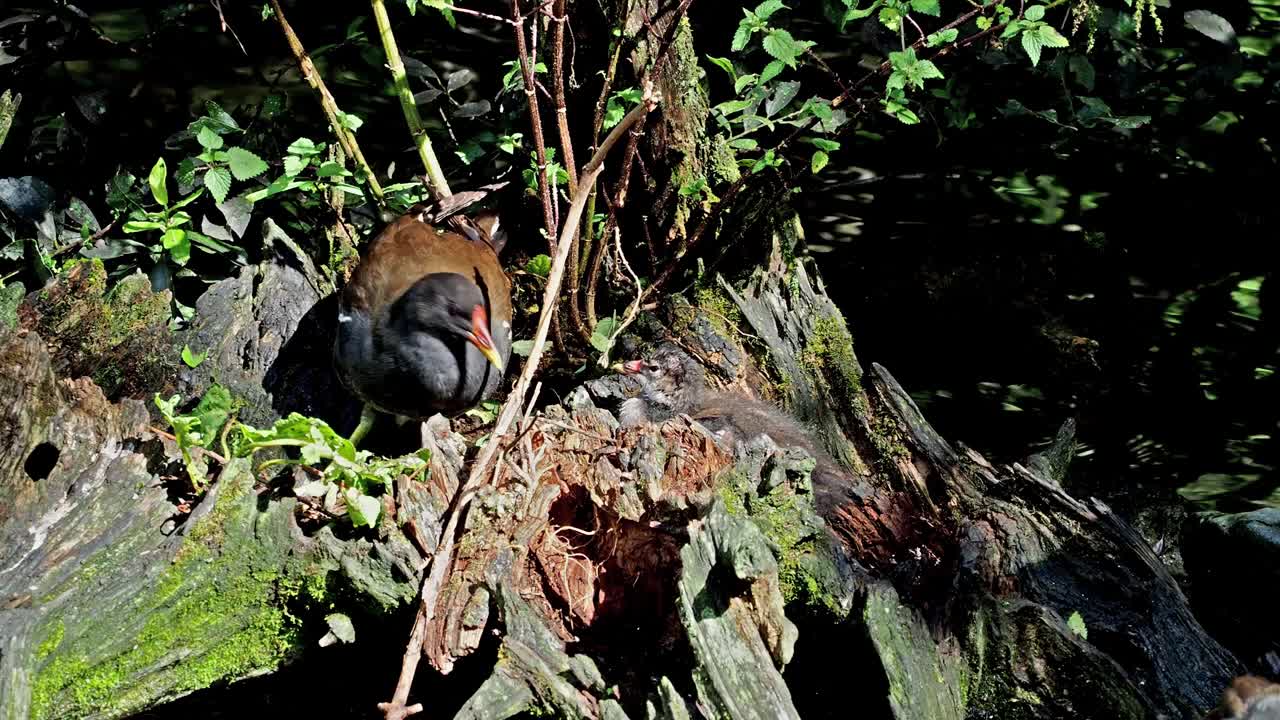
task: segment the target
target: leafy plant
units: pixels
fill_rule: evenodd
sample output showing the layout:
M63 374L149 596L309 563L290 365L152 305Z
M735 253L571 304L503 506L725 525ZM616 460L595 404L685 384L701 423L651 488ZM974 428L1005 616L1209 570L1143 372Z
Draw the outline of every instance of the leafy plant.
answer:
M173 430L174 440L182 456L193 490L202 492L208 480L207 455L201 451L209 448L235 409L235 404L229 391L221 385L215 384L207 390L191 413L179 413L180 396L175 395L166 400L157 394L154 401L162 416ZM225 444L222 455L226 455Z
M1026 9L1022 19L1014 20L1007 25L1000 35L1003 40L1018 36L1023 49L1031 60L1033 66L1038 65L1043 47L1061 48L1070 46L1070 42L1053 27L1043 21L1045 5L1034 5Z

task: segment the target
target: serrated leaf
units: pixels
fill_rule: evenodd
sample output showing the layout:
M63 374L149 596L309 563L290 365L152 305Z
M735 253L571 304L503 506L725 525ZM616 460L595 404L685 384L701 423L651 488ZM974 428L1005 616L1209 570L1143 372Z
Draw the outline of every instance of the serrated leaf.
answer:
M268 167L267 163L255 154L241 147L232 147L227 150L229 164L231 172L236 179L242 181L254 178L266 171Z
M1069 40L1063 36L1053 27L1046 25L1042 25L1037 30L1037 36L1040 41L1045 47L1060 48L1069 46Z
M184 344L181 354L182 361L190 368L195 369L207 358L208 349L198 354L193 353L189 346Z
M362 494L355 488L347 488L344 498L346 500L348 514L354 526L358 527L362 525L372 528L376 526L383 505L377 498Z
M980 16L975 20L976 25L979 30L987 30L992 26L993 22L992 18L985 16Z
M1185 12L1183 17L1186 24L1201 34L1225 45L1234 46L1236 42L1236 33L1230 22L1217 14L1204 10L1197 9Z
M291 154L284 157L284 175L288 177L294 177L309 165L309 158Z
M796 59L803 51L803 46L797 43L791 34L785 29L776 28L770 31L765 37L762 44L765 50L769 55L791 67L795 67Z
M839 142L823 138L816 138L809 138L809 142L819 149L824 151L831 152L838 150L841 146Z
M1088 636L1087 628L1083 619L1078 611L1073 611L1068 618L1067 623L1068 628L1075 634L1083 639L1087 640Z
M943 74L931 60L919 60L910 67L908 71L908 76L914 86L918 88L923 87L924 81L929 79L944 78Z
M546 278L550 272L551 266L551 260L547 254L539 254L528 261L525 268L526 272L539 277Z
M753 30L749 24L745 23L741 23L737 28L733 37L731 48L732 52L742 52L750 41Z
M910 7L916 12L936 17L940 15L940 5L939 0L910 0Z
M815 174L819 173L822 169L826 167L829 161L829 157L827 153L821 150L814 151L811 161L811 171Z
M340 176L344 175L346 172L345 168L338 162L330 160L322 163L318 166L316 173L318 177L322 178Z
M891 7L885 7L880 10L877 17L880 23L893 32L898 32L901 28L902 15L900 11Z
M512 353L521 357L528 357L532 350L533 344L533 340L520 340L512 342Z
M206 149L211 150L215 150L219 149L223 146L224 142L223 138L213 131L209 126L205 125L200 128L196 138L199 144Z
M958 30L955 28L950 28L946 30L933 33L928 36L926 43L929 47L936 47L950 43L955 41L958 36Z
M304 157L309 157L321 154L325 148L325 143L317 143L305 137L300 137L291 143L287 148L288 154Z
M787 107L798 94L800 87L800 83L795 81L779 82L765 104L765 113L766 117L771 117L775 115L780 111Z
M148 183L153 197L157 203L167 206L169 198L167 188L167 166L163 157L160 157L157 161L150 172L148 178Z
M354 133L364 124L363 119L356 115L339 110L337 113L338 120L341 125L348 130Z
M344 643L354 643L356 638L355 633L354 626L349 617L341 613L334 613L326 616L325 619L331 633L337 638Z
M777 11L786 7L781 0L765 0L761 3L751 12L761 21L766 21Z
M1041 54L1042 43L1037 33L1030 31L1022 32L1021 39L1021 43L1024 50L1031 60L1033 67L1038 65Z
M1024 14L1024 18L1029 21L1036 22L1043 20L1045 13L1045 6L1041 5L1034 5L1027 8Z
M219 166L208 168L204 176L205 185L209 190L216 203L221 203L225 201L230 189L232 179L231 174L227 168Z

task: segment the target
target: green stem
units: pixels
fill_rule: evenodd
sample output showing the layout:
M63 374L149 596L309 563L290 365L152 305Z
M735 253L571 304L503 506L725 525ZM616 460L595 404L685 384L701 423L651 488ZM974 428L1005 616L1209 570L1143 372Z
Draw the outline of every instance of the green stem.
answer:
M432 145L421 120L391 26L389 16L383 0L371 0L372 9L404 116L428 177L433 195L437 200L448 197L452 194Z

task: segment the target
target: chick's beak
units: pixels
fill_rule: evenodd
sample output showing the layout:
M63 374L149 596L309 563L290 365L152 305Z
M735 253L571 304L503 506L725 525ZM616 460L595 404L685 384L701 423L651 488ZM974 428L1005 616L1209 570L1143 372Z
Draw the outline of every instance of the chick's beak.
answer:
M473 309L471 318L472 326L468 338L484 356L500 373L503 369L503 364L491 336L487 314L483 307L478 305Z
M644 360L633 360L631 361L617 363L612 366L614 372L625 374L636 374L642 372L646 366Z

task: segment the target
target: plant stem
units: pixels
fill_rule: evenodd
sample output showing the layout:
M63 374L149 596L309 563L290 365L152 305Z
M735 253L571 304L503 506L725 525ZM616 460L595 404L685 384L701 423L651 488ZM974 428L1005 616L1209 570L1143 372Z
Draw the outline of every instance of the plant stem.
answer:
M384 192L373 171L363 155L353 134L345 128L339 120L337 104L314 65L309 55L289 24L278 0L269 0L274 15L298 63L302 76L319 96L320 103L337 139L349 157L353 158L363 173L378 204L384 205Z
M428 135L423 125L393 32L384 0L370 0L373 12L403 114L430 182L433 196L436 200L451 196L450 189Z

